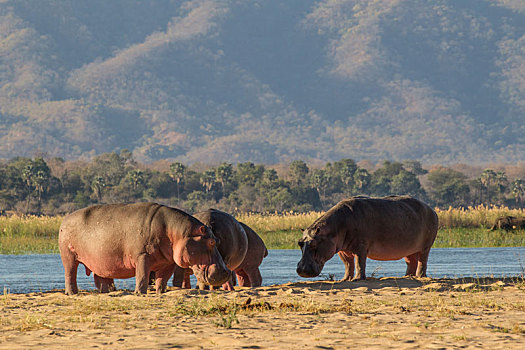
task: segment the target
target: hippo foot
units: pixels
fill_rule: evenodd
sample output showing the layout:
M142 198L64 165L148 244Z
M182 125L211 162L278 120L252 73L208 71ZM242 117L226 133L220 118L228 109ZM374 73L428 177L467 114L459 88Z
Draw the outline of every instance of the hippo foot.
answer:
M366 277L362 276L364 277L355 277L350 280L352 281L365 281L366 279Z
M65 293L66 295L70 295L69 296L78 294L78 288L66 288Z

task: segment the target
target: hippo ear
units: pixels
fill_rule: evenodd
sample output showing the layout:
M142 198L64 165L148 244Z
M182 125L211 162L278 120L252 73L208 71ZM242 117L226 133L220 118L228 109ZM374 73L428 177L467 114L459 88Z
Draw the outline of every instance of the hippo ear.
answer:
M200 227L199 230L201 234L205 235L206 233L206 225L205 227L204 225Z

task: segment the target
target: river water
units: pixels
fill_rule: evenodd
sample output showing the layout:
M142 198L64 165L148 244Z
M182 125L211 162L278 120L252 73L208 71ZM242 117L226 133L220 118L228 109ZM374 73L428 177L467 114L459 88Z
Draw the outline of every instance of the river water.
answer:
M472 277L507 277L522 276L525 272L525 247L513 247L511 248L436 248L431 250L427 272L428 277L438 278L447 277L451 278ZM58 254L48 255L0 255L0 292L21 293L45 291L64 288L64 275L62 263ZM280 284L308 280L298 276L295 270L301 255L300 250L271 250L260 267L264 285ZM403 277L406 267L404 260L392 261L376 261L368 259L366 271L368 277ZM335 280L343 278L344 273L344 267L338 256L334 256L331 260L327 262L321 275L315 279L328 279L332 276ZM87 277L84 272L84 268L80 264L77 281L80 289L90 290L95 288L92 276ZM134 289L135 282L133 278L125 280L115 280L117 289ZM192 279L193 286L196 280Z

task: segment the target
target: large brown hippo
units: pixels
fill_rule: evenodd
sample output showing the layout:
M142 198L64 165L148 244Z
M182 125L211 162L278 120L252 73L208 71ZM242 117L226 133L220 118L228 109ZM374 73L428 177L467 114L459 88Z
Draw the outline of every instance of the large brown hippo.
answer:
M234 217L227 213L214 209L210 209L205 211L194 214L194 217L200 220L211 228L214 233L219 240L217 247L226 265L230 270L235 271L244 261L248 248L248 238L246 233L242 226ZM189 276L192 270L175 268L173 284L175 286L190 288ZM227 290L233 290L233 280L229 279L222 287Z
M506 216L497 219L491 229L491 230L502 229L509 231L511 230L518 229L525 229L525 218L522 217Z
M345 274L342 281L351 280L366 279L365 270L367 257L376 260L396 260L404 257L407 264L406 275L426 276L427 261L430 249L436 237L438 226L438 218L434 210L419 200L406 196L391 196L382 198L356 197L341 201L319 218L303 232L303 237L299 242L302 252L302 257L297 266L297 273L303 277L314 277L319 275L326 261L333 257L337 252L345 265Z
M60 228L59 237L59 246L65 273L65 292L70 295L78 293L76 280L78 263L85 265L87 274L92 271L95 275L96 288L110 289L114 278L125 278L136 277L135 293L146 293L150 271L157 271L156 290L158 294L165 290L167 281L171 275L175 265L192 269L199 281L212 285L221 285L227 281L231 275L216 247L216 238L210 229L195 218L180 210L153 203L98 205L79 210L65 217Z

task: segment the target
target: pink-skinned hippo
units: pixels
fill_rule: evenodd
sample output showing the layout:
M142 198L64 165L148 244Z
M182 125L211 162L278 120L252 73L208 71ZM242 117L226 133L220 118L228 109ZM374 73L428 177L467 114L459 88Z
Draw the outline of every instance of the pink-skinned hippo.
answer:
M248 241L248 247L246 255L243 261L234 271L240 287L257 287L262 285L262 278L259 267L263 260L268 254L268 252L264 242L257 233L244 223L239 222L247 235ZM192 271L188 269L184 270L176 267L175 275L179 277L174 277L174 285L184 288L191 288L190 277Z
M127 204L96 205L76 211L64 218L59 233L59 248L65 272L65 292L69 295L78 293L76 280L77 268L80 263L84 265L88 274L93 271L97 288L105 290L112 288L114 278L136 278L135 293L146 293L150 271L156 271L157 277L155 286L157 293L163 292L176 264L185 268L191 268L200 282L218 286L226 282L231 276L231 272L226 266L216 246L217 241L211 229L195 218L180 210L153 203Z
M381 198L373 198L360 196L341 201L319 218L303 232L303 237L299 242L302 252L302 257L297 266L297 273L303 277L314 277L319 275L326 261L333 257L337 252L345 265L345 274L342 281L366 279L365 270L367 257L376 260L397 260L404 257L407 264L406 275L414 275L418 277L426 276L427 261L431 247L436 237L438 228L438 218L434 210L419 200L406 196L393 196Z
M214 233L219 240L217 247L226 265L230 270L235 271L241 264L244 260L248 249L248 237L243 227L234 217L227 213L214 209L210 209L205 211L194 214L194 217L200 220L211 228ZM191 270L180 268L175 268L173 283L174 286L190 288L189 276L191 275ZM228 290L233 290L233 276L227 282L223 284L223 289Z

